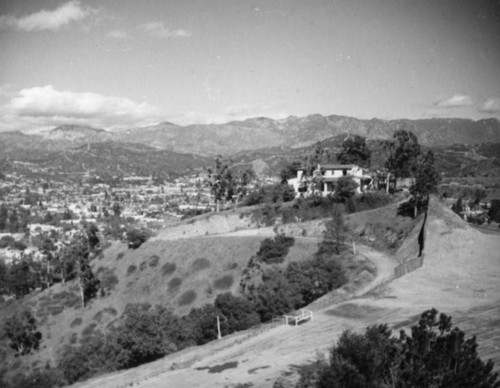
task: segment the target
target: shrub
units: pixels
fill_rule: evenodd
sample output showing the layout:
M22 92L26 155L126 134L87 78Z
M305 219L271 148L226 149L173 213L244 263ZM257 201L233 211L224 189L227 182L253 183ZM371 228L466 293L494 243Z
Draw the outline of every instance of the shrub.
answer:
M81 332L82 337L87 337L91 335L92 335L93 332L97 325L96 323L92 323L90 324L82 330L82 334Z
M200 308L193 308L185 319L191 330L194 340L197 345L202 345L215 339L217 339L217 328L216 324L217 320L217 316L221 316L223 314L213 305L207 304ZM220 325L224 326L225 322L223 320Z
M67 291L63 291L59 293L55 293L52 297L52 303L59 303L63 305L65 307L70 308L77 307L81 302L80 297L78 293ZM48 304L45 300L44 303Z
M274 237L274 239L268 238L264 239L261 243L259 251L257 252L257 256L259 260L268 264L278 264L283 262L285 257L288 253L290 247L294 245L295 239L292 237L288 237L283 234L279 234Z
M132 264L133 265L130 265L127 269L127 275L131 275L132 274L137 270L137 266Z
M78 339L78 337L77 333L72 333L71 338L70 336L70 341L69 341L71 345L73 345L77 343Z
M301 297L301 305L295 307L298 308L307 305L328 292L332 290L340 287L347 282L347 278L341 265L330 258L326 258L322 257L316 257L310 260L299 262L291 262L288 266L285 272L285 278L292 288L300 293Z
M119 283L119 279L118 278L114 273L114 271L108 268L107 268L102 271L101 272L98 277L100 281L101 288L109 291L113 289Z
M71 328L73 328L81 325L82 323L82 318L76 318L71 322L70 327Z
M5 321L3 329L6 335L11 340L10 347L22 355L29 353L33 350L37 350L42 339L42 335L38 330L37 332L36 320L30 310L24 310L23 312L14 315L10 317Z
M183 306L188 305L192 303L196 300L197 295L195 291L193 290L188 290L179 297L178 304L179 306Z
M147 261L143 261L140 265L139 267L140 271L143 271L148 265Z
M103 313L102 309L101 311L97 312L93 317L92 319L98 322L100 322L102 318L103 314Z
M212 265L211 264L209 260L205 258L197 258L192 264L192 270L196 272L196 271L200 271L208 268Z
M176 264L174 263L165 263L162 267L162 275L164 276L172 274L176 269Z
M170 280L168 284L168 291L170 292L174 292L178 290L182 283L182 279L178 278L174 278Z
M214 288L220 290L230 289L234 282L234 279L232 275L224 275L224 276L214 281Z
M124 255L125 255L124 252L121 252L117 254L116 260L120 260L123 259Z
M152 267L156 267L158 264L160 257L156 255L152 255L149 260L149 266Z
M140 247L148 238L148 233L146 230L142 229L129 229L126 234L126 239L128 243L128 248L131 249L136 249Z
M108 307L103 310L103 311L108 314L114 317L118 315L118 313L116 309L112 307Z
M287 184L277 183L279 184L267 185L263 186L257 190L251 192L243 199L242 204L244 206L251 206L265 203L269 204L274 203L278 203L292 201L295 197L295 192L293 188Z
M221 313L224 317L225 324L221 329L225 335L237 331L244 330L261 322L258 315L255 310L255 307L252 302L244 298L233 296L231 293L227 292L217 296L214 305Z
M49 308L48 306L49 313L52 315L57 315L63 312L64 311L64 307L62 306L50 306Z

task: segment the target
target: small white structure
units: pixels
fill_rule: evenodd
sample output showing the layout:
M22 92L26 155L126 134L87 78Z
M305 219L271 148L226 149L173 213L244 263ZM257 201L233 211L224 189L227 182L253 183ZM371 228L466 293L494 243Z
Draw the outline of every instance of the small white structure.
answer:
M310 310L301 309L299 314L295 315L284 315L286 325L289 325L289 323L294 323L295 326L298 326L299 323L303 321L309 320L313 320L313 312Z
M338 179L344 177L348 177L358 184L356 191L360 193L368 189L371 189L373 180L371 175L365 173L363 169L356 165L340 165L328 164L326 165L319 165L313 172L312 176L307 176L305 167L297 170L297 177L288 180L288 184L294 188L297 196L303 195L307 196L315 192L320 191L325 196L335 192L335 184Z

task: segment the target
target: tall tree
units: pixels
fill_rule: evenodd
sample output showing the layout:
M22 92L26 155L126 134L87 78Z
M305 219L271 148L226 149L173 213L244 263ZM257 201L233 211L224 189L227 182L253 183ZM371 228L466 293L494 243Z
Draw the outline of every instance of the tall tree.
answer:
M346 164L355 164L366 168L370 166L371 152L366 143L366 138L358 135L350 136L342 142L342 148L341 152L337 155L337 159L339 163Z
M388 159L386 163L386 166L393 175L396 180L399 178L408 178L414 174L418 158L420 156L421 150L417 137L413 132L406 130L398 130L394 132L392 141L390 144L390 150Z
M230 161L225 159L220 155L218 155L215 160L215 166L214 170L208 168L209 178L209 183L211 187L211 191L214 196L217 211L220 211L220 206L223 202L232 200L236 190L236 181L230 168Z
M344 243L347 230L347 226L345 225L343 207L340 205L335 205L332 210L331 219L325 222L325 229L323 232L323 241L319 245L317 255L321 256L325 255L330 256L334 254L339 254Z
M8 212L6 207L5 204L1 204L3 205L0 205L0 232L5 230L7 225L8 217Z
M431 193L435 193L441 178L435 166L433 152L429 150L429 151L417 159L415 169L415 179L413 184L410 189L410 191L414 198L415 202L415 210L423 204L428 202L429 196Z

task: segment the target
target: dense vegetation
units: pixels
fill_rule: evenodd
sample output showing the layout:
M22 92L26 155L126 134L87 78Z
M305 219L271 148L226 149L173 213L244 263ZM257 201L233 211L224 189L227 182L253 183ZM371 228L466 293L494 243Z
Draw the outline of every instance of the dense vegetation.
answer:
M301 378L296 388L315 387L371 388L388 387L472 387L493 388L500 387L497 373L493 373L493 361L484 362L478 355L476 337L465 339L465 333L456 327L452 329L451 317L431 309L422 313L418 324L412 327L410 336L401 330L399 337L394 337L386 324L371 326L362 334L354 333L348 330L343 332L335 346L331 349L329 361L320 359L316 362L301 369Z

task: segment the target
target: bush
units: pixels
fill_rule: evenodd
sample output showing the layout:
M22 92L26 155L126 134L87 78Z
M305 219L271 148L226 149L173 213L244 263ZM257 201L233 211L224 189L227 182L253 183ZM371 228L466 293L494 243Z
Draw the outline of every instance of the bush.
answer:
M3 329L6 335L11 342L10 347L18 352L19 354L24 355L29 353L33 350L37 350L42 339L42 335L38 330L37 332L36 320L31 311L27 310L9 317L5 322Z
M285 272L286 279L293 288L300 293L302 301L301 302L302 306L297 306L297 308L311 303L318 298L332 290L340 287L347 282L347 278L341 265L331 258L315 257L313 259L301 262L293 262L289 264Z
M137 269L137 266L135 265L130 265L127 269L127 273L125 274L129 275L133 274Z
M76 318L71 322L70 327L71 328L73 328L81 325L82 323L82 318Z
M287 184L283 184L279 183L281 184L267 185L263 186L257 190L255 190L250 193L244 198L242 202L242 206L251 206L265 203L270 204L274 204L284 202L292 201L295 197L295 192L293 188Z
M190 327L194 340L197 345L202 345L217 338L218 335L216 321L217 323L217 316L222 316L222 313L213 305L207 304L201 308L193 308L185 319L186 324ZM221 325L225 325L223 321Z
M188 290L179 297L178 304L179 306L183 306L188 305L192 303L196 300L197 295L195 291L193 290Z
M182 279L180 278L174 278L170 280L168 284L168 291L171 292L176 292L182 284Z
M197 260L196 258L192 264L192 270L196 272L199 271L209 268L210 268L211 264L209 260L205 258L198 258Z
M162 267L162 275L164 276L172 274L176 269L176 264L174 263L165 263Z
M224 275L224 276L214 281L214 288L220 290L230 289L234 282L234 279L232 275Z
M152 267L156 267L158 264L160 257L156 255L152 255L149 260L149 266Z
M120 260L123 259L124 255L125 255L124 252L121 252L117 254L116 260Z
M274 239L268 238L264 239L261 243L259 251L257 252L257 256L259 260L268 264L278 264L283 262L285 257L288 253L290 247L294 245L295 239L292 237L288 237L283 234L279 234L274 237Z
M261 322L255 310L255 307L252 302L244 298L234 296L228 292L223 294L218 295L213 305L220 311L224 318L223 320L225 324L220 328L224 334L229 334L237 331L244 330Z
M81 332L82 337L87 337L91 335L94 331L97 325L96 323L92 323L90 324L82 330L82 334Z
M114 274L113 270L106 268L98 275L98 277L100 281L101 288L109 291L114 289L114 288L119 282L119 281L118 277ZM128 275L128 270L127 273Z
M131 249L136 249L140 247L144 242L146 242L149 236L147 231L143 229L129 229L126 233L126 239L128 243L128 248Z

